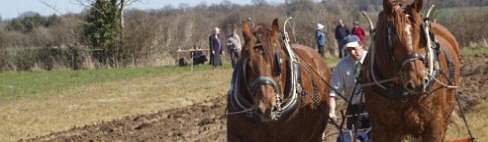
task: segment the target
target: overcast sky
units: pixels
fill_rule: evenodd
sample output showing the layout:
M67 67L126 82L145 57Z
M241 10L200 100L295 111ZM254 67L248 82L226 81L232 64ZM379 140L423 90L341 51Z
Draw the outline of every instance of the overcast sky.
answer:
M79 4L79 1L93 1L91 0L0 0L0 16L3 20L10 19L14 18L23 13L29 11L40 13L40 14L45 16L55 14L78 13L86 7ZM139 0L139 2L132 4L127 8L148 9L158 9L162 8L167 5L172 5L176 7L183 3L193 6L203 3L209 4L213 4L222 2L224 0ZM233 3L242 4L250 4L252 0L228 0ZM268 2L277 3L281 3L285 0L267 0ZM50 8L48 5L52 6L54 8Z

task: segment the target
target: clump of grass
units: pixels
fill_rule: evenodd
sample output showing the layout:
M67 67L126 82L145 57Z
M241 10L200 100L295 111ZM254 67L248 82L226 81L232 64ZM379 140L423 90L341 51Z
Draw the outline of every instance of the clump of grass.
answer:
M461 55L464 56L472 56L481 55L483 54L488 55L488 47L477 47L473 48L463 48L461 51Z
M470 112L466 114L467 120L469 124L471 130L476 140L481 142L488 141L488 135L487 137L486 133L488 130L488 102L486 101L485 101L480 104L474 107ZM446 139L449 140L468 138L469 136L466 128L462 122L458 122L460 123L456 125L451 125L449 126L447 134Z
M335 65L339 62L340 58L336 57L327 57L326 56L325 61L329 67L337 66Z

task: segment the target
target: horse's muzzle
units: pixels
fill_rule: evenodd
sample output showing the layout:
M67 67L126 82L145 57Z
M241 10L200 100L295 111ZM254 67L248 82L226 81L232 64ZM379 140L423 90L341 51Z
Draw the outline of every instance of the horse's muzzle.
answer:
M258 109L257 109L259 117L260 117L262 121L274 121L279 120L280 116L280 111L278 105L274 104L268 105L266 105L262 103L258 103Z

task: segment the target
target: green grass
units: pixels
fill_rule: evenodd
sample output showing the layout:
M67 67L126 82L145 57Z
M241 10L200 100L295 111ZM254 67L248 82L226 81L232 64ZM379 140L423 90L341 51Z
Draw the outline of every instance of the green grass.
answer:
M462 15L469 14L469 16L478 16L485 14L483 13L488 13L488 6L483 6L485 7L465 7L449 8L435 9L433 14L432 16L436 19L443 21L450 19L453 17L459 16ZM426 10L428 9L427 7Z
M325 62L330 66L334 66L339 62L340 58L336 57L327 57L326 59L325 57Z
M6 101L19 98L40 95L48 95L51 93L55 93L66 89L78 87L85 85L94 84L122 80L127 80L147 76L162 74L173 72L191 72L191 67L187 66L185 67L154 67L134 68L112 69L81 70L73 71L49 71L27 72L8 72L0 73L0 101ZM211 70L211 67L207 65L198 65L193 68L194 71L198 71ZM222 68L230 68L230 65L226 64Z
M484 54L488 55L488 47L478 47L476 48L463 48L461 51L461 55L464 56L472 56Z

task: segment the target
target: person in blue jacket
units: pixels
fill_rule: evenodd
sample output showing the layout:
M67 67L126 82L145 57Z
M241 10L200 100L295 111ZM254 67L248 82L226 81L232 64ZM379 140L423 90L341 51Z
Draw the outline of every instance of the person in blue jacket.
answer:
M323 25L319 23L317 24L317 28L315 36L316 38L318 51L321 56L324 57L324 53L325 49L324 50L327 41L326 38L324 30L324 25Z

